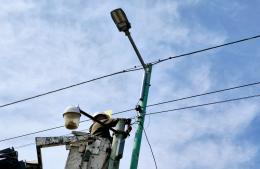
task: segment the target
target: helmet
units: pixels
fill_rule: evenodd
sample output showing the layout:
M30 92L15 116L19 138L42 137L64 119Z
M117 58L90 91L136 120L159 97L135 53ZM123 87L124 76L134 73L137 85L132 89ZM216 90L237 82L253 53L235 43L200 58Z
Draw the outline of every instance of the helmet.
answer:
M93 116L94 118L100 115L105 115L108 119L112 118L112 110L107 110L103 112L98 112L93 114Z

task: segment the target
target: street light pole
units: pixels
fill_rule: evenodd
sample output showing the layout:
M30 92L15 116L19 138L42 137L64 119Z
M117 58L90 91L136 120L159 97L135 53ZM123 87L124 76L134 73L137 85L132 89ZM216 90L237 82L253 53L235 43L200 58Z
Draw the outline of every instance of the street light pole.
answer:
M138 125L137 130L135 134L134 143L131 160L130 169L137 169L138 163L139 155L141 144L143 129L146 112L147 103L149 90L150 84L151 74L152 70L152 66L153 65L150 64L146 65L143 81L141 95L141 97L137 106L139 107L139 111L137 123Z
M111 12L111 16L117 27L119 31L123 31L128 38L131 44L135 51L138 58L141 63L141 64L144 69L144 76L142 86L141 95L136 109L138 112L138 121L137 119L138 126L137 130L135 134L134 143L131 160L130 169L137 169L138 163L139 155L141 144L143 129L146 112L147 103L150 84L151 75L152 69L152 64L145 64L133 40L129 31L131 27L131 25L126 16L123 10L119 8L120 9L116 9Z

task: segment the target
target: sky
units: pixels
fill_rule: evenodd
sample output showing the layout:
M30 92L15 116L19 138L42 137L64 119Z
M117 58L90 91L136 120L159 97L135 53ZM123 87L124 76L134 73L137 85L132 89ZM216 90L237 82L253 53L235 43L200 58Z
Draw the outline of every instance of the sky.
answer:
M247 1L237 0L162 0L124 1L114 0L110 1L66 0L44 0L40 1L26 0L0 0L0 106L5 104L115 72L134 67L140 64L126 36L118 31L111 18L110 12L117 8L123 8L132 26L130 32L146 63L173 56L253 36L259 35L260 2L256 0ZM256 98L229 103L214 105L147 116L145 120L145 128L154 152L158 168L167 169L258 169L260 165L260 142L259 131L260 113L259 98ZM153 66L148 104L156 103L259 81L260 51L260 42L258 38L249 41L185 57L170 60ZM91 114L110 109L115 113L124 110L135 107L140 96L143 74L143 70L139 70L106 78L28 101L0 108L1 117L0 122L1 133L0 140L36 131L63 125L63 110L70 105L78 105L85 111ZM229 99L259 94L259 85L249 87L147 108L147 113ZM28 161L37 159L35 145L20 147L24 145L34 143L35 137L68 135L70 131L64 128L59 129L1 142L0 149L11 147L16 147L19 154L19 159ZM43 149L43 169L64 169L67 153L64 146ZM155 168L147 141L143 136L138 169ZM135 130L137 126L133 126L133 130L130 137L126 141L124 156L120 163L120 168L129 168ZM80 123L79 130L89 131L90 122ZM134 117L137 112L129 112L113 117Z

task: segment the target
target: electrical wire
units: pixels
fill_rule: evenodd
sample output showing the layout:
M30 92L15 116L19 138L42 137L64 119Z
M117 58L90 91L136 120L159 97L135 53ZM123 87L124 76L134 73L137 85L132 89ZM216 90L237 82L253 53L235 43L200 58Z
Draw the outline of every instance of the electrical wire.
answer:
M14 149L17 149L15 150L20 149L26 147L28 147L36 144L34 143L30 143L26 144L14 147Z
M162 102L157 103L146 106L148 107L155 106L172 102L181 101L179 100L184 100L201 96L203 96L218 93L220 93L226 91L242 88L256 85L260 84L260 82L255 82L253 83L252 83L236 86L228 88L217 90L210 92L203 93L186 97L176 99ZM52 130L58 129L64 127L63 125L59 126L58 126L42 130L40 130L36 131L21 135L13 137L7 138L0 140L0 142L2 142L19 138L23 137L40 133ZM114 115L121 114L127 112L136 110L133 108L121 111L112 114ZM85 122L90 121L89 118L88 120L84 120L79 123L81 123Z
M137 68L140 66L135 66L135 67L127 69L113 73L102 76L85 81L68 86L57 89L43 93L33 96L19 100L8 103L1 105L0 104L0 108L6 107L12 105L22 102L23 102L37 98L54 93L61 91L78 86L95 81L109 77L116 75L125 73L139 70L144 69L142 68Z
M191 55L207 51L218 48L231 45L238 43L244 42L247 41L254 39L260 38L260 35L255 35L257 36L254 36L242 39L235 41L222 44L214 46L207 48L202 49L187 53L174 56L166 58L163 58L156 61L150 63L150 64L155 65L166 61L169 60L182 57Z
M15 139L27 136L36 134L48 131L53 130L64 127L63 124L62 126L58 126L46 129L33 132L25 134L24 134L17 136L4 139L0 140L0 142L2 142Z
M219 93L231 90L247 87L251 86L258 85L260 84L260 80L259 82L257 82L241 85L228 88L217 90L209 92L199 94L186 97L184 97L172 100L161 102L149 105L146 107L150 107L159 105L173 102L189 99L202 96L218 93Z
M155 166L156 169L158 169L157 163L155 158L153 150L149 140L145 129L143 127L143 129L145 136L146 139L150 149L153 159Z
M242 100L250 99L253 98L260 97L260 94L256 94L258 95L254 95L243 97L237 98L225 100L220 101L212 102L201 104L190 106L184 107L173 109L166 110L155 112L150 113L146 113L145 117L146 116L148 116L158 114L169 112L177 111L181 110L190 109L194 108L207 106L212 105L224 103L237 101Z
M91 82L105 78L119 74L135 71L143 69L140 65L139 66L135 66L132 68L127 69L113 73L102 76L89 80L78 83L68 86L54 90L40 94L26 98L8 103L1 105L0 104L0 108L6 107L12 105L30 100L47 95L61 91L74 87L78 86ZM260 35L255 35L257 36L250 37L235 41L207 48L179 55L167 58L162 59L158 59L160 60L149 63L154 65L171 59L182 57L195 54L198 53L214 49L230 45L246 41L258 38L260 37Z
M36 145L36 143L29 143L25 144L14 147L14 149L20 149L26 147L33 146L31 145ZM69 134L64 134L67 136L73 134L71 133L67 133ZM89 129L84 129L82 130L78 130L81 131L85 131Z
M146 113L145 116L149 116L153 115L158 114L169 112L177 111L181 110L190 109L194 108L207 106L212 105L225 103L232 102L236 101L249 99L253 98L260 97L260 94L256 94L258 95L254 95L243 97L237 98L225 100L220 101L212 102L201 104L189 106L179 108L171 109L155 112L150 113ZM25 146L33 143L28 143L30 144L21 145L23 146L18 146L19 148L23 147L27 147ZM134 117L136 116L132 117L130 118L132 119L136 118ZM12 139L18 138L16 137L14 138L9 138ZM1 143L4 140L0 140Z

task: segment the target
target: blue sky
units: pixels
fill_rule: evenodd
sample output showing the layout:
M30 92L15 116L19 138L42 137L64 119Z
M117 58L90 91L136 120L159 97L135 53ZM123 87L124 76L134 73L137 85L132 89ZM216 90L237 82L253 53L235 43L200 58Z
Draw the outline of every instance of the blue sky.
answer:
M42 1L22 0L2 1L0 10L0 81L0 105L4 104L107 74L129 68L139 64L138 60L126 37L117 30L110 16L110 11L119 7L124 9L132 26L131 33L145 61L148 62L244 38L259 34L260 1L210 0L175 0L139 1L135 0L130 2L116 1L105 2L101 1ZM258 169L260 153L259 135L260 107L256 99L154 115L146 118L146 129L156 157L159 168L168 169ZM210 91L259 81L258 73L260 56L259 39L250 41L190 56L171 60L154 66L153 69L149 99L150 104ZM138 100L142 81L142 71L138 71L115 76L90 83L64 91L0 109L1 116L0 121L1 139L62 125L62 112L69 105L79 105L87 112L91 113L111 109L115 112L134 107ZM150 108L148 112L158 111L226 99L259 94L259 85L246 88ZM43 151L44 169L63 169L67 154L65 147L48 148ZM12 146L16 147L33 142L35 136L56 136L68 134L68 130L63 128L0 143L0 149ZM145 139L143 139L139 163L139 169L154 168L152 157ZM121 168L128 168L135 129L135 125L132 134L128 139L123 158L121 162ZM33 160L37 158L34 145L18 149L20 160ZM136 112L127 112L119 117L132 117ZM90 123L82 123L79 130L87 129Z

